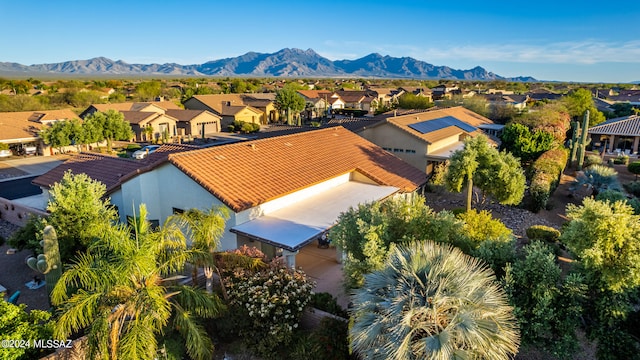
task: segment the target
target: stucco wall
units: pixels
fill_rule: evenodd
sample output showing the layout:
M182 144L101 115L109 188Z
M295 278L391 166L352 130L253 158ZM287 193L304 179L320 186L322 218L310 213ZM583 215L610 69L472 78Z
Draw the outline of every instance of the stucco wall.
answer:
M148 219L157 220L162 224L173 212L173 208L185 210L192 208L204 210L209 209L213 206L222 206L229 210L230 216L218 250L233 249L237 247L236 236L227 230L234 225L236 220L234 213L211 194L174 166L168 163L151 172L145 173L131 179L121 185L120 194L112 193L112 201L116 199L122 199L123 205L120 209L120 221L126 221L126 216L133 216L133 208L137 209L140 203L144 202L149 212Z
M31 214L44 217L48 216L47 212L35 209L16 203L4 198L0 198L0 218L13 224L20 226L24 226L27 222Z
M360 132L359 135L392 153L406 162L424 172L427 166L427 161L425 156L427 147L426 142L390 124L386 123L370 128L368 128ZM402 150L402 152L398 151L394 151L394 149ZM411 152L407 152L407 150L415 151L415 153Z

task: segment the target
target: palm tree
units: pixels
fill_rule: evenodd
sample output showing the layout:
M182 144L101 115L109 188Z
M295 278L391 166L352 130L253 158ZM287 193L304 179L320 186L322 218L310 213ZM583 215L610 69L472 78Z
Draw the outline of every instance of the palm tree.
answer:
M180 228L184 229L184 233L185 237L191 240L191 247L200 251L196 254L203 254L193 259L193 262L198 265L203 265L206 279L206 291L213 294L213 272L215 268L215 260L213 253L218 247L220 239L224 232L226 220L230 217L227 208L215 207L204 211L194 208L171 217L171 221L176 223Z
M387 263L383 269L367 275L363 286L352 295L354 323L350 331L352 346L364 359L507 359L516 354L519 346L519 333L515 319L505 293L496 282L493 272L477 259L465 255L458 249L439 245L429 241L399 245L391 250Z
M63 274L52 292L52 304L59 306L60 315L55 325L54 335L63 340L78 332L84 331L88 339L90 358L115 359L154 359L158 349L157 337L171 324L184 337L188 354L195 359L207 359L212 357L213 345L203 327L197 322L196 317L210 318L218 315L224 307L219 298L191 287L178 284L176 274L183 269L185 262L196 255L198 249L188 249L185 239L175 226L168 224L156 231L152 231L146 219L146 210L143 204L140 208L140 217L133 219L130 226L116 225L109 228L90 246L86 253L80 254Z

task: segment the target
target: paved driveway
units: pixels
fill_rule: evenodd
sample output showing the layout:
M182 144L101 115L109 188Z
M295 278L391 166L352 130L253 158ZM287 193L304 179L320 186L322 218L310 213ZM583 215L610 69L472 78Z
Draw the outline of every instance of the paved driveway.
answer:
M29 157L24 157L16 158L0 161L0 172L7 176L0 176L0 182L2 181L11 180L21 176L38 176L47 172L60 164L70 157L67 156L33 156Z

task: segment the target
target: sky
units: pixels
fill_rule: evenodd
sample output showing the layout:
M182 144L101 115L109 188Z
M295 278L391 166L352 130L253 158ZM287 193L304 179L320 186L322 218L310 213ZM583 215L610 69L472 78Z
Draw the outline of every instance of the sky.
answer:
M312 49L329 60L355 59L374 53L396 57L410 57L440 66L446 65L455 69L468 69L479 66L504 77L531 76L539 80L616 83L640 81L640 8L636 1L540 0L530 2L494 0L482 1L372 0L312 1L196 0L184 1L164 0L150 1L144 0L74 1L0 0L0 16L2 27L0 38L0 62L14 62L26 65L91 59L100 56L135 64L161 63L198 64L223 58L240 56L248 52L272 53L285 48Z

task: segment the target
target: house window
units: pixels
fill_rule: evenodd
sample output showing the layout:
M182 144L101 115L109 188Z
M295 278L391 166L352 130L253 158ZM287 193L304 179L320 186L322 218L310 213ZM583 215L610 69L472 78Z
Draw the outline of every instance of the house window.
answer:
M150 224L150 229L155 230L159 228L160 227L160 223L159 220L155 219L157 220L147 220ZM133 224L135 218L129 215L128 215L126 216L127 220L128 225L129 224ZM134 231L132 228L131 231Z
M183 211L185 210L173 207L172 209L172 213L175 215L177 214L181 214L185 212Z
M393 152L403 153L404 151L404 149L395 148L394 147Z
M416 152L415 150L409 149L405 149L405 152L408 153L415 154Z

